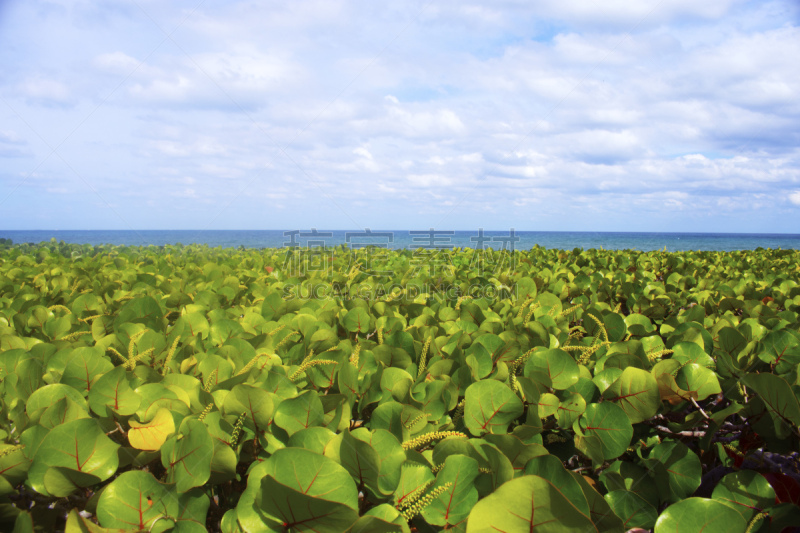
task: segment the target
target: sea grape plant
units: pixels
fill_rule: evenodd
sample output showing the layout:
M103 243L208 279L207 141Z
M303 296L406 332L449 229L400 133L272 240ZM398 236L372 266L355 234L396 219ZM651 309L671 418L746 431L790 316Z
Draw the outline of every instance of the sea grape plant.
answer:
M516 253L454 249L421 260L416 251L335 248L322 250L238 250L179 245L156 247L82 246L51 242L33 246L4 243L0 255L0 529L18 531L168 531L281 532L452 531L621 532L638 528L656 532L787 532L799 524L800 362L800 253L792 250L729 252L660 252L533 249Z

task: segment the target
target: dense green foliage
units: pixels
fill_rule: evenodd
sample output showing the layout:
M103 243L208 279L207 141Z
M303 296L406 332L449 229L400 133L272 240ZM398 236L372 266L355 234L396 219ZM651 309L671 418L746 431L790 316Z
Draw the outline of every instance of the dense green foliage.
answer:
M800 252L767 250L727 253L531 249L515 253L466 250L234 250L182 245L144 248L51 244L0 247L0 530L87 531L264 531L367 532L452 531L621 532L635 527L667 532L780 532L800 522L799 444Z

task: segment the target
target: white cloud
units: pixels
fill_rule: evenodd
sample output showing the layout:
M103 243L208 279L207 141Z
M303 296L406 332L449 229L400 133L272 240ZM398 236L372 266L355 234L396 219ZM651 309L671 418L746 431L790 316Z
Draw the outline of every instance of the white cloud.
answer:
M347 0L314 0L264 7L258 3L174 4L143 0L141 6L64 2L54 8L33 0L12 9L15 24L0 32L0 58L7 70L0 91L17 114L0 110L0 185L25 174L50 153L47 144L67 139L59 153L102 194L126 196L119 212L136 217L137 198L159 224L201 227L210 220L233 227L261 224L265 198L283 210L263 227L282 227L309 220L321 227L351 227L353 218L370 227L429 226L443 221L459 227L583 228L625 229L656 211L665 230L693 228L739 208L738 229L751 231L752 219L771 219L787 232L800 222L800 133L800 90L798 9L788 0L765 2L738 0L627 2L480 0L365 5ZM29 179L21 190L55 190L74 178L60 160L49 158L40 170L47 180ZM23 37L35 29L42 37L36 46ZM181 219L172 219L171 202L181 207ZM78 219L64 218L66 225L83 226ZM44 207L61 212L55 202ZM668 218L679 209L683 218Z

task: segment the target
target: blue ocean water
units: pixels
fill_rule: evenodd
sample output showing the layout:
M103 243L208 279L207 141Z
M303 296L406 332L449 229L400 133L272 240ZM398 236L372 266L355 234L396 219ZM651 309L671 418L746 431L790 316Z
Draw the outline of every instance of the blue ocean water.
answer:
M458 247L527 250L536 245L553 249L596 248L617 249L684 251L689 250L721 251L748 250L760 248L800 249L800 234L747 234L691 233L579 232L503 231L389 230L357 231L304 229L300 230L0 230L0 238L10 238L16 243L39 243L53 239L70 243L98 245L104 244L140 246L175 244L203 244L213 247L280 248L288 246L310 247L321 246L330 247L345 244L354 247L372 244L391 249L442 248Z

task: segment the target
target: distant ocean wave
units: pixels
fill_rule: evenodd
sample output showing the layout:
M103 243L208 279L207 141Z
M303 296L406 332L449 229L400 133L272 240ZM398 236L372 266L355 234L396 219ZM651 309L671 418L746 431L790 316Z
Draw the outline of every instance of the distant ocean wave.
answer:
M372 230L369 234L363 231L331 230L313 230L309 228L300 230L0 230L0 237L12 239L16 243L39 243L53 239L70 243L97 245L105 244L134 246L187 244L197 244L228 248L279 248L291 246L306 247L347 245L357 247L371 244L391 249L437 248L442 249L457 247L527 250L537 245L550 249L601 248L618 250L627 249L647 251L665 249L669 251L700 250L713 251L752 250L758 248L800 249L800 234L664 233L604 232L550 232L501 230L497 231L395 230Z

